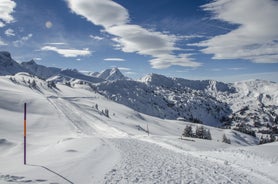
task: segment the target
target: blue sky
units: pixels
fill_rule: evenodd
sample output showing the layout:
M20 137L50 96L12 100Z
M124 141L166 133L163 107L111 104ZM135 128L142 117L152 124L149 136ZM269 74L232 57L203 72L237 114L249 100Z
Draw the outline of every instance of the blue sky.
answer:
M75 68L81 71L99 71L113 67L119 67L125 75L135 79L139 78L149 73L157 73L169 76L193 79L213 79L229 82L250 79L264 79L278 82L278 2L274 0L197 0L158 0L154 1L144 0L52 0L0 0L0 50L8 50L18 62L27 61L34 59L39 64L64 68Z

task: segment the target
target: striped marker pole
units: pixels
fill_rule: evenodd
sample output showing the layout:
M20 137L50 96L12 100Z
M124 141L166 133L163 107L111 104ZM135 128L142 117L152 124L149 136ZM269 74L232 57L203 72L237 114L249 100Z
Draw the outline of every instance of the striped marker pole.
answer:
M26 122L27 124L26 119L26 114L27 106L25 102L24 105L24 165L26 165Z

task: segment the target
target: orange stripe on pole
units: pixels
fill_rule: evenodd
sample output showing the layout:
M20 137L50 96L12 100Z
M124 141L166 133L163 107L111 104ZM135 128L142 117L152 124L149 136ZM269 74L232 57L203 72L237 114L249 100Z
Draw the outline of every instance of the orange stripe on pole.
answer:
M26 120L24 120L24 135L26 138L26 128L27 130L26 126L27 128L26 124Z

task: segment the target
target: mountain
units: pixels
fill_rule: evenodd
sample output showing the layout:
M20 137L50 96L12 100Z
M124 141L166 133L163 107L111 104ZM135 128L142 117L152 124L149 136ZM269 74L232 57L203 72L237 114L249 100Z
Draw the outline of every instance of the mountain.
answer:
M228 84L221 82L210 80L189 80L181 78L172 78L157 74L149 74L138 81L140 81L147 84L147 85L159 87L170 88L179 88L184 87L189 88L195 90L199 90L206 91L204 90L213 91L229 92L231 93L235 91L235 87L234 89L230 84Z
M122 74L118 68L113 68L111 69L107 69L95 75L99 78L109 81L121 80L125 80L128 78L126 77Z
M12 59L10 53L6 52L0 52L0 71L2 75L13 75L19 72L26 72L38 77L47 81L49 86L55 86L58 82L74 88L79 87L95 91L116 102L127 106L138 112L163 119L177 120L175 119L218 127L232 128L246 132L253 135L272 134L278 134L277 126L278 124L278 94L277 96L278 87L277 83L267 81L255 80L245 81L233 83L225 83L212 80L190 80L179 78L168 77L157 74L150 74L137 81L133 80L128 80L117 68L109 69L99 73L98 72L85 75L76 70L68 69L63 70L61 69L39 65L32 61L19 64ZM28 86L32 81L27 82Z
M103 79L91 76L85 75L84 74L80 72L75 69L63 69L65 70L61 70L58 74L51 77L47 79L48 81L59 82L69 82L77 80L80 80L86 82L97 83L105 81Z
M22 61L21 66L28 70L31 74L35 75L41 78L46 79L54 75L56 75L61 72L61 69L53 67L46 67L42 65L38 65L34 60L32 60L28 62L23 62Z
M219 85L217 84L212 85L213 82L191 81L183 79L169 78L161 75L151 74L138 81L122 81L120 80L101 84L97 86L99 92L109 98L119 103L126 105L131 108L142 113L165 119L183 119L187 121L202 123L213 126L221 126L221 120L228 116L232 112L227 103L219 101L208 91L213 89L213 92L218 93L224 90L224 93L229 92L234 92L234 89L228 85L223 88L219 91L214 87ZM225 84L219 83L220 86Z
M43 79L47 79L48 81L59 82L67 82L71 81L78 80L95 83L102 82L103 80L96 77L85 75L75 69L61 69L53 67L46 67L42 65L38 65L34 60L32 60L28 62L22 62L21 65L23 67L30 73Z
M34 60L27 62L23 62L20 64L13 60L10 53L3 50L0 54L0 75L13 75L19 72L26 72L46 80L56 82L74 81L79 80L82 84L82 81L87 82L97 83L105 81L123 80L128 79L116 68L108 69L100 73L96 72L87 74L84 74L74 69L63 69L52 67L47 67L42 65L38 65Z
M222 101L226 101L231 108L233 112L230 116L230 122L233 124L243 124L247 125L258 132L272 134L278 134L277 124L278 126L278 96L277 92L278 88L278 84L273 82L260 80L250 80L248 81L237 82L232 85L236 88L237 93L224 95L225 96L218 96L217 98Z
M277 126L278 124L278 84L272 82L257 80L246 81L228 84L210 80L198 81L188 80L180 78L172 78L156 74L150 74L137 81L115 81L101 84L97 86L98 91L108 98L125 105L139 112L164 119L179 119L192 122L201 123L212 126L218 126L237 129L253 135L256 131L258 135L265 134L278 134Z
M28 71L24 68L23 68L20 64L13 60L10 53L5 51L0 51L0 75L13 75L19 72L23 72Z

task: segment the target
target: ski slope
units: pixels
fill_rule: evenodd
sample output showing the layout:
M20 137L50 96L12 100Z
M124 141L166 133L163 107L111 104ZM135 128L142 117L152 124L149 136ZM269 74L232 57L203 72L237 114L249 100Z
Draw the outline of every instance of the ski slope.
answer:
M256 183L278 183L278 177L275 172L278 168L278 147L277 143L259 146L255 146L256 140L249 136L229 130L225 130L209 127L212 135L212 141L195 139L181 140L180 136L187 123L182 121L164 120L139 113L125 106L114 102L97 93L86 85L77 85L70 87L58 83L56 88L50 88L44 81L25 73L20 73L13 76L0 77L0 112L1 116L0 127L0 183L39 183L43 184L52 183L73 183L77 184L100 183ZM27 164L23 166L23 102L27 102ZM232 145L221 143L223 132L231 139ZM109 118L102 113L105 109L109 109ZM36 82L35 86L28 84L28 80ZM151 133L147 135L147 125Z

